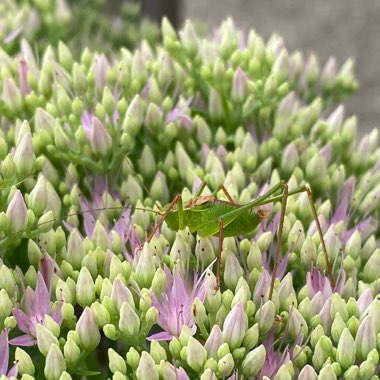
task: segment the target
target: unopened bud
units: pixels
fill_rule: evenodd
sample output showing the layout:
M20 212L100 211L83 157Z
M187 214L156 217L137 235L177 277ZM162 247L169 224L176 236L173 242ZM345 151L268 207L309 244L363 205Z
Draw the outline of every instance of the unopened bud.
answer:
M81 346L88 351L93 351L98 345L100 341L101 337L97 326L92 312L90 308L87 305L78 321L75 329L79 335Z
M152 357L146 351L142 351L141 358L138 366L136 370L136 376L137 380L143 380L148 379L153 380L157 380L159 379L159 375L154 361Z
M50 347L46 357L44 372L45 378L48 380L58 380L63 372L66 370L66 363L63 355L58 345L53 343Z
M243 373L247 378L252 376L256 376L259 372L263 366L266 358L266 351L264 345L261 345L248 353L244 360L242 364L242 371Z

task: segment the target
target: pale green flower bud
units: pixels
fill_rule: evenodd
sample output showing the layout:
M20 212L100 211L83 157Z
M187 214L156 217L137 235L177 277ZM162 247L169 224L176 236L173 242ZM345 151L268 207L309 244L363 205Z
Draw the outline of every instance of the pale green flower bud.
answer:
M75 327L76 319L76 317L74 311L74 307L72 304L68 303L65 302L62 307L62 314L63 320L68 327L73 328Z
M122 274L123 274L124 269L123 268L123 264L118 256L114 255L112 255L109 271L109 277L110 281L114 281L115 278Z
M217 358L219 359L228 354L229 352L230 354L230 349L228 343L225 343L221 344L217 351Z
M207 358L207 352L205 348L195 339L191 336L190 336L188 340L187 347L187 356L186 360L189 366L194 370L199 373L202 369L206 362Z
M198 37L192 23L188 20L186 20L183 28L179 33L180 39L184 48L186 52L190 57L194 57L198 51L199 45Z
M218 361L218 372L224 377L230 375L234 368L235 363L233 357L231 353L228 353Z
M224 112L222 103L220 95L214 88L211 88L209 95L209 99L208 110L210 116L212 120L217 120L215 121L222 119L224 115Z
M46 233L44 234L49 233L49 236L51 236L53 232L51 229L52 229L55 221L53 212L52 211L48 211L39 218L37 224L38 228L38 232L41 234ZM52 247L55 246L55 238L53 241L51 238L51 242L50 246ZM53 250L50 249L46 249L49 253Z
M200 378L200 380L217 380L217 376L215 374L214 370L210 368L206 368L206 369L202 374Z
M337 377L332 365L330 364L328 364L322 368L319 374L318 379L321 380L336 380L337 378Z
M138 367L140 360L140 355L137 350L133 347L131 347L127 353L126 356L126 361L129 367L130 366L134 371Z
M209 238L205 238L198 235L197 238L197 243L195 249L195 254L197 259L205 269L215 258L215 254L213 246Z
M98 345L101 337L92 312L90 308L87 305L78 321L75 329L79 335L81 345L85 350L89 351L93 351Z
M141 252L137 266L135 272L135 279L138 284L141 288L145 287L148 288L150 287L156 270L155 263L153 259L153 253L148 243L145 243Z
M108 338L115 341L119 339L120 337L120 333L113 324L108 324L103 327L103 329L104 335Z
M96 295L95 294L95 285L93 280L89 271L86 267L82 267L79 273L76 286L76 294L77 302L83 307L91 305L95 300Z
M330 357L331 351L329 345L329 338L325 336L322 336L318 341L315 347L314 352L312 358L312 363L315 370L319 371L322 367L326 360Z
M119 328L121 332L129 336L136 336L138 333L140 329L140 319L133 308L132 308L128 302L124 302L121 306L120 313Z
M275 306L273 302L269 300L263 304L262 307L260 307L256 313L255 318L258 323L259 327L260 336L262 336L266 334L272 327L274 323L275 311Z
M259 239L256 242L257 245L260 250L261 253L266 252L270 245L272 241L272 232L270 231L268 231L260 235Z
M288 246L291 250L300 251L302 247L305 240L305 235L302 223L298 220L296 220L291 229L289 232L287 240L288 242Z
M11 201L8 206L6 213L6 215L9 221L9 232L13 234L24 231L27 226L28 222L28 218L27 209L22 195L20 190L16 190Z
M256 242L252 242L249 251L247 259L247 264L248 268L250 271L255 268L257 269L261 269L263 265L261 251Z
M59 338L60 334L60 327L58 323L54 321L54 319L49 315L45 314L44 317L44 326L50 330L53 334L55 337Z
M203 118L198 115L196 115L193 120L193 126L194 126L196 130L196 134L198 142L201 143L210 144L212 139L212 134L210 128L207 124Z
M127 369L125 360L114 350L111 348L108 349L109 366L110 370L113 374L116 372L121 372L122 374L126 374Z
M44 326L40 324L37 324L36 329L37 344L39 350L45 357L48 353L49 349L52 345L56 345L59 346L59 344L58 340L53 334L53 333Z
M89 271L91 275L92 278L96 278L98 275L98 264L96 259L95 254L93 251L89 251L83 258L81 266L86 267Z
M165 290L167 281L166 275L163 269L159 267L156 271L152 281L151 289L154 293L157 298L159 298L163 291Z
M247 377L256 376L259 372L263 366L265 361L266 355L266 351L264 346L260 344L260 346L249 352L245 358L242 364L242 369L243 375Z
M198 325L204 323L207 317L207 315L204 304L203 303L198 297L196 297L193 302L192 307L192 313L194 320Z
M66 133L64 131L60 126L57 126L54 130L54 143L57 149L63 152L68 151L66 150L70 148L70 140Z
M59 85L58 84L56 94L57 98L56 103L59 110L59 111L65 115L69 115L71 113L72 109L72 101L63 86Z
M104 158L110 153L112 146L112 139L108 131L97 117L94 117L92 122L93 126L92 125L90 140L92 151L96 156L100 158Z
M138 366L136 370L136 376L137 380L144 380L148 379L153 380L158 380L159 378L158 370L157 369L154 361L152 357L146 351L142 351L141 358Z
M8 316L10 317L6 317L4 321L4 327L10 329L10 330L15 328L17 325L17 321L15 317L13 316Z
M312 366L311 366L307 364L307 365L303 367L298 376L297 380L317 380L317 374Z
M307 236L301 248L300 255L302 264L306 267L310 267L311 264L316 262L317 257L317 253L315 244L310 236Z
M137 135L142 124L144 119L144 109L142 101L139 95L136 95L130 104L127 111L123 122L122 127L124 131L129 133L133 136Z
M179 340L175 337L173 337L169 344L169 350L172 355L179 358L180 354L182 348L182 345Z
M295 365L299 368L303 368L306 364L308 359L306 349L303 347L298 346L300 345L295 345L294 349L293 350L293 360Z
M122 183L121 190L121 194L123 199L125 198L130 204L135 205L138 199L142 199L143 197L143 192L140 184L136 179L134 175L128 175L127 180Z
M359 367L356 365L354 365L345 371L344 376L343 375L344 380L355 380L359 378Z
M61 41L59 41L58 46L58 56L59 62L63 67L65 69L69 71L71 70L74 61L71 52L65 43Z
M156 172L157 171L156 162L153 151L149 145L145 145L141 153L141 155L139 161L138 160L139 165L139 169L144 178L151 178Z
M166 361L167 359L166 351L165 350L158 341L152 339L150 349L150 354L156 364L160 364L161 361Z
M360 364L359 371L360 379L373 379L372 375L373 376L374 376L376 371L376 366L373 360L372 359L368 359L366 360Z
M68 338L63 348L64 356L66 361L68 365L73 365L77 362L79 358L81 353L80 349L77 344L72 338Z
M110 323L111 318L110 314L103 304L102 304L97 301L90 305L96 324L99 328L103 328L106 324Z
M215 314L219 311L221 304L222 299L220 290L215 291L216 287L216 276L211 271L207 271L205 282L206 295L205 300L205 306L208 311L214 314Z
M372 315L367 315L361 322L355 338L356 350L359 360L365 360L368 354L372 349L376 348L376 335Z
M224 276L224 280L227 286L231 289L235 289L238 282L243 275L244 273L235 254L231 250L227 248L227 256L225 265ZM228 275L225 274L228 273Z
M159 311L153 306L147 310L145 317L145 321L147 325L151 327L152 326L156 323L157 323L159 315Z
M80 236L77 229L74 229L74 230L70 232L69 238L67 242L67 251L65 255L65 259L73 266L73 268L78 270L81 268L81 264L85 254L81 237Z
M218 325L214 325L212 329L211 330L209 337L208 337L204 346L207 352L209 358L210 357L216 359L218 358L218 350L221 345L222 345L223 341L222 333L220 328Z
M339 312L337 312L333 321L331 328L331 335L334 342L334 343L338 343L341 337L341 335L346 326L346 324L343 319Z
M370 283L374 281L378 278L378 274L377 269L379 267L380 263L380 249L378 248L377 248L370 257L361 272L364 281L365 281Z
M339 294L335 293L331 296L331 307L330 311L331 317L333 319L338 311L342 317L344 321L347 321L349 316L348 313L347 306L345 301Z
M59 380L71 380L72 378L70 374L68 372L64 371L59 378Z
M341 247L341 243L338 236L334 225L331 225L324 237L327 251L330 260L335 260L335 259L339 254Z
M375 236L371 235L364 244L361 250L360 257L361 257L363 261L367 261L371 256L376 249L377 248Z
M231 308L232 308L238 303L240 303L244 306L242 307L246 307L247 303L247 302L251 297L250 291L244 286L240 286L238 289L239 284L239 282L236 288L235 293L231 303ZM243 279L245 281L243 277L240 278ZM254 303L253 306L255 307Z
M112 287L111 295L111 299L114 303L117 309L120 310L122 305L124 302L128 302L131 307L135 309L135 305L132 294L128 287L123 284L119 277L114 280ZM103 285L107 282L108 283L105 278L104 283Z
M223 338L224 342L228 343L231 350L240 347L241 343L242 343L248 327L248 319L246 315L242 304L238 302L232 309L227 316L224 322L223 327Z
M3 85L3 93L2 98L6 106L16 115L22 113L23 104L22 95L20 90L16 84L13 78L4 78Z
M157 200L161 202L162 204L166 204L169 200L169 192L166 180L166 178L165 174L160 171L158 171L155 176L152 183L150 191L152 198Z
M361 253L361 236L359 231L355 229L355 231L347 242L345 248L346 254L350 256L354 259L357 259Z
M307 335L308 331L308 326L306 322L299 311L294 307L292 307L289 313L288 326L288 330L290 338L291 336L295 341L301 334L304 340L305 339Z
M40 175L35 186L34 187L32 191L29 195L28 201L28 205L37 216L43 215L42 214L46 208L47 202L47 197L46 178L42 175ZM52 219L54 219L53 216Z
M10 315L12 311L13 305L12 301L11 300L8 295L7 291L5 289L1 289L0 292L0 320L2 320ZM1 274L1 270L0 272Z
M356 351L355 342L348 328L344 328L344 329L340 337L337 349L336 359L340 364L344 370L348 369L352 365L355 363L356 355Z
M238 67L234 74L231 92L231 98L234 102L238 103L242 103L246 98L248 87L248 81L246 76L243 70L239 67Z
M105 251L110 247L110 244L108 236L106 231L102 223L98 220L97 220L93 231L92 240L93 242L95 247L99 247Z
M15 165L13 156L10 154L8 154L3 161L1 169L2 169L2 174L4 178L11 178L13 177L16 170L16 166Z
M66 365L64 357L58 345L52 344L50 347L46 357L44 372L45 378L48 380L58 380L63 372L66 370Z
M244 337L243 344L244 348L245 346L247 350L250 350L256 346L258 342L259 336L259 327L258 322L248 329Z
M35 372L35 367L31 358L28 353L19 347L16 347L15 358L15 359L18 363L18 373L21 374L27 374L33 376Z

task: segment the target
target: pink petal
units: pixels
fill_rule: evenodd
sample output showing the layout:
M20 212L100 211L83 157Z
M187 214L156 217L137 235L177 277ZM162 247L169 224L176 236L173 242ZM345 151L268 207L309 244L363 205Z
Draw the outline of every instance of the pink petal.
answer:
M23 29L23 27L22 25L16 29L6 36L3 42L6 44L11 42L17 38L21 33Z
M38 272L37 283L35 291L35 315L38 315L43 316L46 314L50 314L50 293L46 285L42 275L41 272Z
M63 320L62 311L63 301L60 301L56 309L52 314L51 316L54 321L60 326L61 326Z
M16 319L18 328L25 333L29 333L30 331L29 327L30 323L30 319L28 315L24 313L21 309L17 308L14 308L12 311L14 316ZM1 349L0 351L1 353Z
M9 356L8 337L8 329L4 329L1 334L0 337L0 354L1 352L0 359L0 375L5 375L8 367Z
M14 364L9 371L7 375L8 378L15 377L17 376L18 372L18 361L15 361Z
M14 338L9 341L10 344L18 346L32 346L36 344L36 339L35 339L30 335L27 334Z
M166 340L164 341L170 340L168 341L172 340L173 336L166 332L161 332L152 335L146 338L150 341L153 340L161 341Z

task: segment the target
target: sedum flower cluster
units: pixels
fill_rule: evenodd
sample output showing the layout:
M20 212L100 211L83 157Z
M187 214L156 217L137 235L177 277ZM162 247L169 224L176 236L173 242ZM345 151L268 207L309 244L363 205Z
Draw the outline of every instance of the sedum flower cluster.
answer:
M147 38L152 44L158 40L158 30L154 24L141 16L140 4L132 1L123 1L120 7L119 14L112 18L106 13L111 13L111 8L106 0L79 1L73 0L2 0L0 4L0 39L2 46L8 53L15 54L19 51L22 38L27 38L32 44L32 49L42 55L48 45L57 45L60 40L64 40L75 55L81 54L82 47L86 46L94 48L101 47L102 51L112 54L113 50L118 49L123 46L131 48L135 46L141 38Z
M252 30L244 34L228 19L210 36L202 39L188 21L178 35L165 18L162 23L162 44L154 46L143 40L134 51L123 48L108 55L84 47L78 59L65 42L46 48L38 60L29 41L21 38L18 52L9 52L4 44L0 49L0 190L0 375L4 378L61 380L82 377L122 379L346 379L379 379L380 319L380 250L377 244L380 201L380 167L377 129L357 139L358 120L353 116L346 117L342 101L357 88L351 59L339 66L334 57L321 64L316 56L287 51L281 37L274 35L266 42ZM204 236L193 224L174 232L164 222L154 235L149 235L167 209L165 205L180 193L185 206L204 180L206 185L203 195L215 191L222 183L237 204L247 204L281 181L287 181L290 194L283 223L280 217L282 192L273 193L274 202L259 206L264 219L254 230L244 234L248 226L237 226L235 237ZM303 184L311 187L319 224L315 220L307 192L293 191ZM217 278L217 258L221 242L221 277ZM281 256L277 268L273 265L278 245ZM216 196L227 201L221 190Z

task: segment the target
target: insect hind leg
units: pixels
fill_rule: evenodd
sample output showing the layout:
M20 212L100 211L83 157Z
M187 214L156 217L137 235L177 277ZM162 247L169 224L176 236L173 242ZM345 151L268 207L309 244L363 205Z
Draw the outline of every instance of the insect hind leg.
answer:
M288 184L284 181L279 182L283 190L283 194L278 196L268 197L259 204L265 204L280 200L282 201L281 207L280 222L278 232L278 236L273 269L272 274L270 291L269 295L269 299L272 298L279 260L282 236L283 232L283 227L287 201L289 195L297 194L303 192L307 192L308 199L310 206L317 228L319 236L321 241L323 254L325 259L328 275L332 288L336 287L335 286L335 282L333 274L331 265L328 257L326 245L324 239L322 229L318 217L311 190L307 185L300 186L295 189L288 191ZM277 187L278 185L274 186Z

